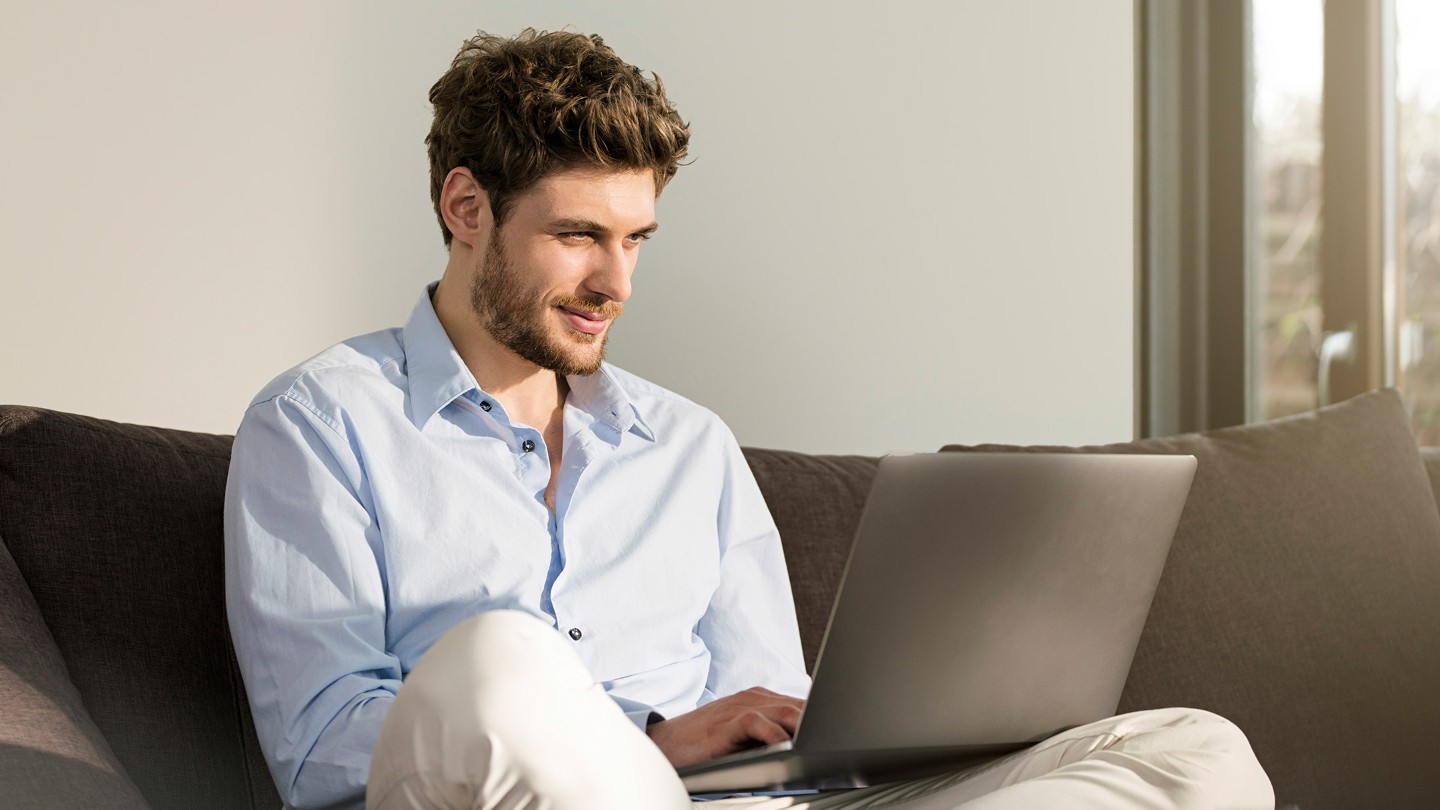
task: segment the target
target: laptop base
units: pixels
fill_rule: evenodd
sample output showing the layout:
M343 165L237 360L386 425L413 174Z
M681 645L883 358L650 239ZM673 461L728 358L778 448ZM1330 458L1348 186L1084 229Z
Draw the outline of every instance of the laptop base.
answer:
M1006 743L1002 744L839 752L783 750L744 752L682 768L680 774L687 791L692 794L762 791L828 790L861 787L940 774L983 763L1027 747L1032 743Z

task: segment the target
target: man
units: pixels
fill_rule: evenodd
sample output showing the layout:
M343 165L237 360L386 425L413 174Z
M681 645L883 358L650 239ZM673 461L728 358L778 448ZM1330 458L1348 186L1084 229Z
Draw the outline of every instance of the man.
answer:
M482 807L637 808L691 806L672 767L790 737L808 688L778 534L732 435L713 413L604 362L605 342L628 297L640 246L656 231L655 201L686 155L689 133L658 82L618 58L598 37L527 31L512 41L483 34L469 41L430 93L436 114L429 138L432 196L450 256L442 277L422 294L405 326L345 341L277 378L253 400L237 433L226 506L228 615L260 738L281 795L294 807ZM1238 730L1203 712L1142 715L1072 732L989 769L927 782L816 799L814 806L865 806L897 791L947 807L1018 781L986 798L1034 803L1036 784L1078 802L1183 801L1210 779L1236 803L1269 801L1267 782Z

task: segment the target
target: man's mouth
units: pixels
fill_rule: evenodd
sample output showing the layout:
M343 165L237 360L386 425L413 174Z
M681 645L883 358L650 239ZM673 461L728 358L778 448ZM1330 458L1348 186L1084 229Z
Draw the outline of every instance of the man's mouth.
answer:
M604 331L610 319L601 314L570 306L560 306L559 308L565 318L575 330L591 335L598 335Z

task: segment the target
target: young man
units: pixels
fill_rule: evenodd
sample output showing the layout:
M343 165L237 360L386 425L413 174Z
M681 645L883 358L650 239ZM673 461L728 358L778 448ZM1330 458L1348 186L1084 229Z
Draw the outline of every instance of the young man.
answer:
M669 808L691 806L672 768L755 744L783 741L793 732L808 688L779 537L736 441L714 413L603 362L606 340L628 297L640 246L656 230L655 201L685 155L689 133L659 84L618 58L598 37L528 31L513 40L481 35L469 41L429 95L436 111L429 142L433 200L450 253L442 278L422 294L405 326L345 341L279 377L254 399L237 433L226 506L228 608L232 631L260 739L281 794L289 807L445 807ZM1045 800L1084 803L1209 801L1264 806L1270 790L1242 735L1219 718L1194 711L1132 716L1077 730L980 772L885 789L945 808L980 795L1018 807ZM872 806L877 790L816 798L811 806Z

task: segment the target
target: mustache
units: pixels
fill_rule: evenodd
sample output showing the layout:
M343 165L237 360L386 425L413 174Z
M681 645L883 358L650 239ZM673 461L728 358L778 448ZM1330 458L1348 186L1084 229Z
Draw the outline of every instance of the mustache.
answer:
M553 305L585 312L600 317L611 319L618 318L623 312L624 306L622 302L601 298L585 298L574 296L563 296L553 300Z

